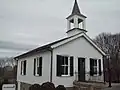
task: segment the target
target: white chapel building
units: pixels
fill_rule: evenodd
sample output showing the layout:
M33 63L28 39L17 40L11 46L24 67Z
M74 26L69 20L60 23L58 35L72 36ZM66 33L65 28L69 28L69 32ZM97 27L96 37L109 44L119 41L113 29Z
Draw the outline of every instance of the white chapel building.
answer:
M18 61L17 74L18 90L25 90L32 84L41 84L45 82L51 82L55 84L56 86L59 85L63 85L66 87L72 87L73 85L73 81L75 81L75 80L84 82L85 81L92 81L103 82L103 56L105 56L105 53L98 47L97 47L87 34L86 25L86 19L87 17L83 15L80 11L77 1L75 0L75 1L72 12L67 18L67 31L66 29L67 36L64 38L43 46L37 48L28 52L23 54L16 57L14 58Z

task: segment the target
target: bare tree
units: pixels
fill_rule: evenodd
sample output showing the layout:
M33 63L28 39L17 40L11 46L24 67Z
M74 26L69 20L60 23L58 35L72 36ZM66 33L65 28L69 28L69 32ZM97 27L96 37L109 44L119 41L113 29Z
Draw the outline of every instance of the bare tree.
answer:
M4 68L3 67L5 66L5 62L3 58L0 58L0 78L2 78L4 74Z
M0 58L0 78L3 78L4 77L4 73L7 71L9 71L9 68L6 67L13 67L11 68L14 76L16 79L17 67L16 62L13 57L6 57L4 58Z
M0 58L0 67L4 67L5 65L5 63L4 58Z
M16 64L16 59L15 61L13 57L9 57L9 59L7 56L5 59L4 57L5 64L6 66L10 66L14 67Z
M105 53L110 55L111 65L112 69L115 70L118 82L119 82L120 78L119 80L120 74L119 70L120 72L120 56L119 58L120 54L120 33L116 34L104 33L102 33L98 35L94 40L94 41L98 46L99 47L105 52ZM106 65L105 64L106 68L108 65L107 64L107 60L105 63Z

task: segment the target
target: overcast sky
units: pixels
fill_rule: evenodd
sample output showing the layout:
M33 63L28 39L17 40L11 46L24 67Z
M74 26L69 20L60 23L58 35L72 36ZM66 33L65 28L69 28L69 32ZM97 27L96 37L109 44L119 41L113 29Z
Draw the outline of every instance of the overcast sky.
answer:
M13 56L15 56L42 45L56 40L62 38L66 36L66 19L65 19L71 12L73 7L74 1L75 0L0 0L0 57ZM120 0L78 0L78 3L80 7L81 12L85 15L87 16L86 24L87 26L88 35L92 38L103 32L107 32L116 33L120 32Z

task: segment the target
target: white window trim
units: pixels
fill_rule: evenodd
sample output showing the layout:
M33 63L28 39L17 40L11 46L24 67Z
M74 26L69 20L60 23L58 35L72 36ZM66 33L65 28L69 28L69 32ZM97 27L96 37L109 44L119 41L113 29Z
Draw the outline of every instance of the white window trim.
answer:
M24 65L24 61L25 61L27 60L23 60L22 62L21 60L21 75L24 76L25 75L24 72L24 67L25 69Z
M68 66L68 74L67 75L65 74L60 75L63 76L70 76L70 56L66 55L61 55L65 58L66 57L68 57L68 65L60 65L63 66Z
M36 61L35 65L36 63L35 67L36 65L35 70L35 76L39 76L38 72L37 74L39 65L37 64L39 64L39 60L37 56Z
M42 56L34 58L35 60L36 58L36 62L35 65L36 63L35 67L36 65L35 70L35 76L39 76L38 72L39 62L40 64L39 58Z
M97 66L93 66L93 69L98 68ZM97 72L96 74L93 74L93 76L97 76ZM95 61L97 61L97 59L93 58L94 60ZM94 65L95 63L94 61ZM98 66L98 63L97 64ZM98 72L98 69L97 70Z
M21 61L21 75L23 75L23 62L25 61Z
M97 68L97 74L93 74L93 76L99 76L99 72L98 74L99 70L99 59L93 58L91 59L97 60L97 66L93 66Z

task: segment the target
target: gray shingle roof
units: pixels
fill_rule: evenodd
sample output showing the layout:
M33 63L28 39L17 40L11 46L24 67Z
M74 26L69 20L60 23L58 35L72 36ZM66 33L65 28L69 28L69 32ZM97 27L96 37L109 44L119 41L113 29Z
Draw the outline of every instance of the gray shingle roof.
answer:
M85 18L87 18L87 17L83 15L80 11L77 1L78 0L75 0L75 1L71 15L66 18L68 18L74 15L78 15L81 16Z
M72 11L72 15L77 15L75 14L80 15L81 14L77 1L78 0L75 0L74 6Z
M27 52L23 54L19 55L13 58L15 59L19 59L29 56L34 55L41 52L45 51L49 51L52 50L51 46L58 43L70 38L71 38L78 35L83 33L82 31L81 33L79 33L70 37L67 37L56 41L43 46L37 48ZM97 48L90 42L100 53L102 52L97 49L99 48ZM88 38L93 42L92 39L91 39L84 33Z
M18 59L22 58L33 55L39 53L43 51L48 51L52 49L51 46L65 40L75 36L82 33L78 33L78 34L74 35L73 36L64 38L56 41L43 46L37 48L22 54L15 57L14 58L14 59Z

